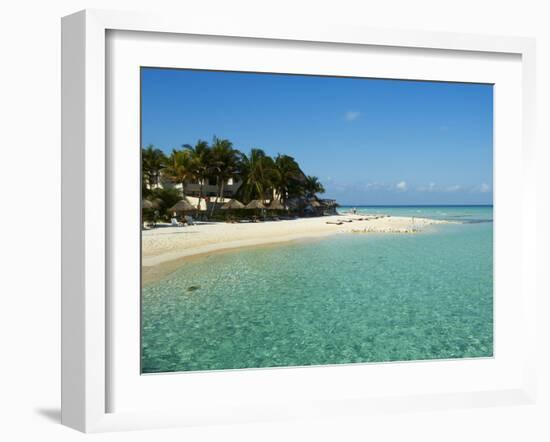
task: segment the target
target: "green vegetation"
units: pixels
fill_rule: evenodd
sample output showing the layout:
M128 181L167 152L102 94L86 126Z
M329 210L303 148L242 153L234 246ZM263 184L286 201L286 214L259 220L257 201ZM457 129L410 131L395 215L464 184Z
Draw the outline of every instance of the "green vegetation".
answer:
M186 198L186 187L191 183L199 184L197 207L205 197L204 185L215 183L217 189L214 203L210 207L210 216L215 216L218 200L223 197L226 184L230 179L241 184L234 197L246 205L253 200L270 201L279 200L285 207L290 200L298 198L315 198L316 194L324 193L325 189L317 177L305 175L296 160L289 155L279 154L274 158L266 154L262 149L254 148L246 154L233 147L233 143L226 139L214 137L211 144L203 140L199 140L193 145L185 144L179 149L174 149L168 157L160 150L151 145L142 150L142 193L144 198L157 198L163 202L158 210L165 210L175 203L174 198ZM182 191L162 189L161 184L166 181L182 186Z
M163 152L150 144L148 147L142 150L142 180L151 188L158 186L160 178L161 171L166 165L166 158Z

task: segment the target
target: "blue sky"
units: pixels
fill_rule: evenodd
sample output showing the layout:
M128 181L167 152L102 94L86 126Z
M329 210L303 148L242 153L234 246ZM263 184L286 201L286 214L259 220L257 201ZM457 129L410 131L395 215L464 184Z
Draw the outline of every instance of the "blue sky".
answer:
M231 140L244 153L257 146L271 155L282 153L295 157L306 174L318 176L326 189L324 197L335 198L342 204L364 205L397 204L492 204L493 89L491 85L263 74L144 68L142 72L142 146L152 144L167 152L186 143L193 144L199 139L211 140L214 135Z

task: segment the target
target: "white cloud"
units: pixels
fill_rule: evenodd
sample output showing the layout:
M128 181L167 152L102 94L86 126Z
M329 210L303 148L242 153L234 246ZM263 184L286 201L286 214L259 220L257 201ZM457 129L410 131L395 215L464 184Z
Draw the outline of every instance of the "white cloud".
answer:
M485 193L490 192L490 187L486 183L482 183L479 190L480 192Z
M345 119L348 121L353 121L357 119L360 115L360 112L356 111L347 111L345 114Z
M383 183L373 182L369 182L364 186L367 190L371 190L382 189L386 187Z
M417 191L422 192L432 192L436 190L437 190L436 185L436 184L437 183L431 182L426 186L421 186L416 189Z
M458 185L452 185L454 186L450 186L446 188L445 187L445 191L450 192L454 192L458 191L462 189L462 186Z
M401 191L406 191L407 189L407 183L405 181L401 181L396 184L396 188Z

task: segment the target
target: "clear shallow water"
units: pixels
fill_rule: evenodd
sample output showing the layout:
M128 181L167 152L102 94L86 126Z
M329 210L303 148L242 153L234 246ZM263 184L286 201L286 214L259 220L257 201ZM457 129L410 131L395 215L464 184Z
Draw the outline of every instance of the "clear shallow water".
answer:
M218 254L187 263L166 278L142 290L142 369L144 373L265 367L493 356L492 241L492 207L402 208L356 208L363 213L381 213L410 215L414 210L417 216L435 216L439 210L441 218L474 221L469 223L438 226L417 235L381 234L358 235L344 234L320 240Z
M354 207L358 214L385 214L397 216L412 216L463 222L465 223L488 222L492 222L493 218L493 211L492 206L396 206L343 206L338 208L339 213L350 212Z

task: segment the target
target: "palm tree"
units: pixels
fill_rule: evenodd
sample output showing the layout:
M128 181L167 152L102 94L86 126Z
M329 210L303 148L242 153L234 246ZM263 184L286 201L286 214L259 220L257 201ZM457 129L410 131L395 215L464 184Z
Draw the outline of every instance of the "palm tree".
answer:
M325 189L316 176L307 176L305 181L304 188L307 197L312 197L317 193L324 193Z
M268 190L275 188L278 176L277 168L273 159L262 150L256 148L251 150L250 155L241 154L241 178L243 182L239 189L239 193L244 203L256 199L264 200Z
M159 186L159 182L161 170L166 166L166 158L164 154L160 149L156 148L152 145L148 145L146 149L142 149L142 173L145 178L150 189Z
M293 188L305 177L298 164L292 156L278 154L275 160L275 165L277 170L276 185L276 190L284 205L289 198L292 187Z
M186 195L186 186L191 180L195 179L194 165L191 153L187 150L178 150L174 149L168 160L165 170L166 175L174 182L182 185L182 195L184 199Z
M210 147L206 141L198 140L194 147L186 143L183 147L188 151L191 158L191 169L193 172L194 176L199 182L199 193L196 216L198 216L200 209L200 204L203 197L203 191L205 182L210 178L212 171L212 152Z
M215 202L212 206L211 211L211 216L212 216L216 207L219 198L223 197L225 183L230 179L237 179L240 167L240 153L238 150L234 149L232 143L226 139L221 139L214 137L212 145L212 169L211 173L215 176L218 189L218 191Z

